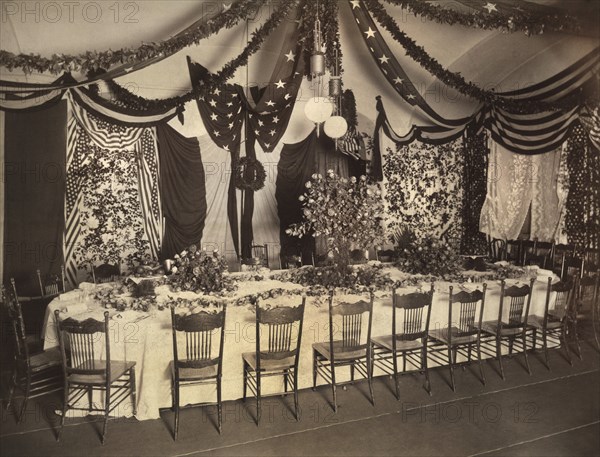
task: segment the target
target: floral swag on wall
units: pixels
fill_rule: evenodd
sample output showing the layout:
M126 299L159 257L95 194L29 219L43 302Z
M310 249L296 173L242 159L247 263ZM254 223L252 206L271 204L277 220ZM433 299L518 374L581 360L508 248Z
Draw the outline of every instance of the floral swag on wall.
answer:
M394 152L388 147L383 161L387 232L396 234L408 232L419 238L431 237L446 242L456 251L460 249L461 229L461 218L463 191L462 173L463 169L463 151L462 138L446 144L433 146L416 142L408 146L400 147Z
M80 207L80 222L81 228L80 241L74 253L81 269L87 269L85 265L107 263L120 265L122 270L130 271L143 260L151 259L150 243L144 229L138 186L138 162L136 154L144 154L154 144L150 132L146 130L139 143L143 151L129 150L111 150L100 148L93 143L84 130L80 129L78 143L79 152L86 156L79 171L81 177L82 203ZM106 123L105 127L113 130L121 128Z

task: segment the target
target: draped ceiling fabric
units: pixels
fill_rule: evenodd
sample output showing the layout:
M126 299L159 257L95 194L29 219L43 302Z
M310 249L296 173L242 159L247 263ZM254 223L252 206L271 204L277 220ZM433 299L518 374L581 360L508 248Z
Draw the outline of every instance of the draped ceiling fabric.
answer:
M487 195L481 212L480 230L492 237L506 240L518 238L531 206L531 239L536 238L540 241L560 241L562 235L559 229L564 196L560 195L557 186L561 156L561 149L547 153L533 156L514 154L490 139L490 155L488 173Z
M164 124L157 127L158 147L160 162L160 179L162 208L164 215L164 234L161 251L163 259L170 259L192 244L198 244L202 238L207 211L205 180L205 175L199 143L196 138L185 138L168 125Z

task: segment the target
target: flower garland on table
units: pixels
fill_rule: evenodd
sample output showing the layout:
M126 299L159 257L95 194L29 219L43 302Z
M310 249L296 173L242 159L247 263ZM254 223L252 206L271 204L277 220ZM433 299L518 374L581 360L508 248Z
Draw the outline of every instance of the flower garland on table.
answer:
M177 107L183 108L185 104L223 85L227 80L231 78L240 67L247 64L248 58L259 50L263 42L282 21L287 18L290 11L300 0L294 0L280 3L278 8L261 27L255 31L247 45L239 55L223 66L221 70L204 83L179 96L162 99L147 99L134 94L114 81L107 82L116 100L132 108L143 110L162 110Z
M265 184L266 172L264 167L261 162L256 159L245 156L238 159L235 169L235 185L237 189L248 191L257 191L263 188Z
M231 28L263 5L266 0L239 0L228 8L223 7L223 11L213 18L205 22L200 23L196 28L166 40L155 43L144 43L136 48L122 48L118 50L92 51L76 55L62 54L54 54L49 58L43 57L38 54L20 54L16 55L7 51L0 50L0 65L11 71L16 68L22 69L26 74L34 72L57 74L64 72L85 72L101 68L107 69L113 66L128 63L133 64L159 57L169 56L206 38L218 32L224 28Z
M213 292L232 291L234 287L231 277L224 274L227 270L227 263L225 257L221 255L216 250L209 254L204 250L200 249L197 245L193 244L179 254L176 254L174 258L174 265L171 270L172 274L169 277L169 282L173 290L177 292L182 291L188 291L201 292L207 294Z
M470 13L465 13L421 0L385 0L386 2L403 8L417 15L429 20L433 20L439 23L452 25L457 24L464 26L489 30L498 29L507 32L522 31L528 36L532 34L542 34L546 31L578 32L582 29L578 18L562 11L558 13L545 13L541 15L535 15L531 11L527 11L521 8L511 11L509 16L492 10L487 13L480 12Z
M566 110L580 104L580 91L555 102L549 102L534 100L519 100L502 97L491 91L487 91L464 79L460 73L452 72L445 68L435 59L428 54L423 47L418 45L413 39L401 31L397 23L377 0L363 0L369 10L377 20L405 50L406 54L443 83L453 88L462 94L488 104L493 105L513 113L528 114L556 110Z
M418 239L413 236L411 242L404 246L398 246L398 258L396 265L403 271L414 274L426 274L436 276L442 276L452 274L456 274L461 268L461 261L454 247L445 242L430 235Z

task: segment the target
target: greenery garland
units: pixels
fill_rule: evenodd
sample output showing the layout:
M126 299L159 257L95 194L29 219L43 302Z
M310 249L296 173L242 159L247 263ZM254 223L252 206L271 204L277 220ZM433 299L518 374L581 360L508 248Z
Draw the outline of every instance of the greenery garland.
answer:
M257 191L263 188L265 184L266 172L264 167L261 162L256 159L245 156L238 159L235 170L235 185L237 189L244 190Z
M510 12L508 16L497 11L485 13L484 12L470 13L461 12L420 0L384 0L388 3L398 6L426 19L435 21L439 23L453 25L457 24L468 27L490 30L499 29L505 32L523 31L528 36L532 34L542 34L546 31L581 32L581 25L577 17L561 12L538 14L522 9Z
M295 0L287 2L283 2L278 10L274 12L264 24L254 32L250 41L241 53L230 61L204 85L194 88L180 96L163 99L147 99L134 94L114 81L106 81L116 101L131 107L142 110L167 109L178 107L182 109L184 104L221 86L234 75L238 68L246 64L249 57L258 51L265 40L288 14L291 9L297 4L299 0Z
M16 55L7 51L0 50L0 65L11 71L16 68L22 69L26 74L34 72L57 74L64 72L86 72L100 68L108 69L113 66L128 63L132 64L158 57L166 57L194 44L198 44L202 40L218 32L224 28L231 28L263 5L267 0L240 0L211 19L186 32L163 41L156 43L144 43L136 48L122 48L118 50L92 51L76 55L62 54L54 54L49 58L43 57L38 54L20 54Z
M513 113L526 114L556 110L566 110L575 106L580 103L580 94L576 93L561 100L554 102L516 100L502 97L492 91L487 91L470 82L466 81L459 73L452 72L445 68L435 59L430 56L422 46L417 45L413 39L400 30L395 20L388 14L383 6L376 0L364 0L368 10L387 31L391 34L394 39L404 47L406 54L418 63L430 73L445 84L453 88L462 94Z

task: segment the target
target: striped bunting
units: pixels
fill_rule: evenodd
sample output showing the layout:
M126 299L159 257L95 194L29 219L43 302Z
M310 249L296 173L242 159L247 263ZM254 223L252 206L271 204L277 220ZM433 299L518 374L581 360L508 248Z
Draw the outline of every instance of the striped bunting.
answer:
M80 171L83 166L83 158L79 148L77 146L77 142L80 136L78 131L79 127L74 117L71 108L68 112L67 141L65 211L65 229L64 236L63 251L65 266L65 274L72 287L77 287L78 265L75 254L77 246L80 241L81 228L80 221L80 207L83 201L82 186L83 178Z

